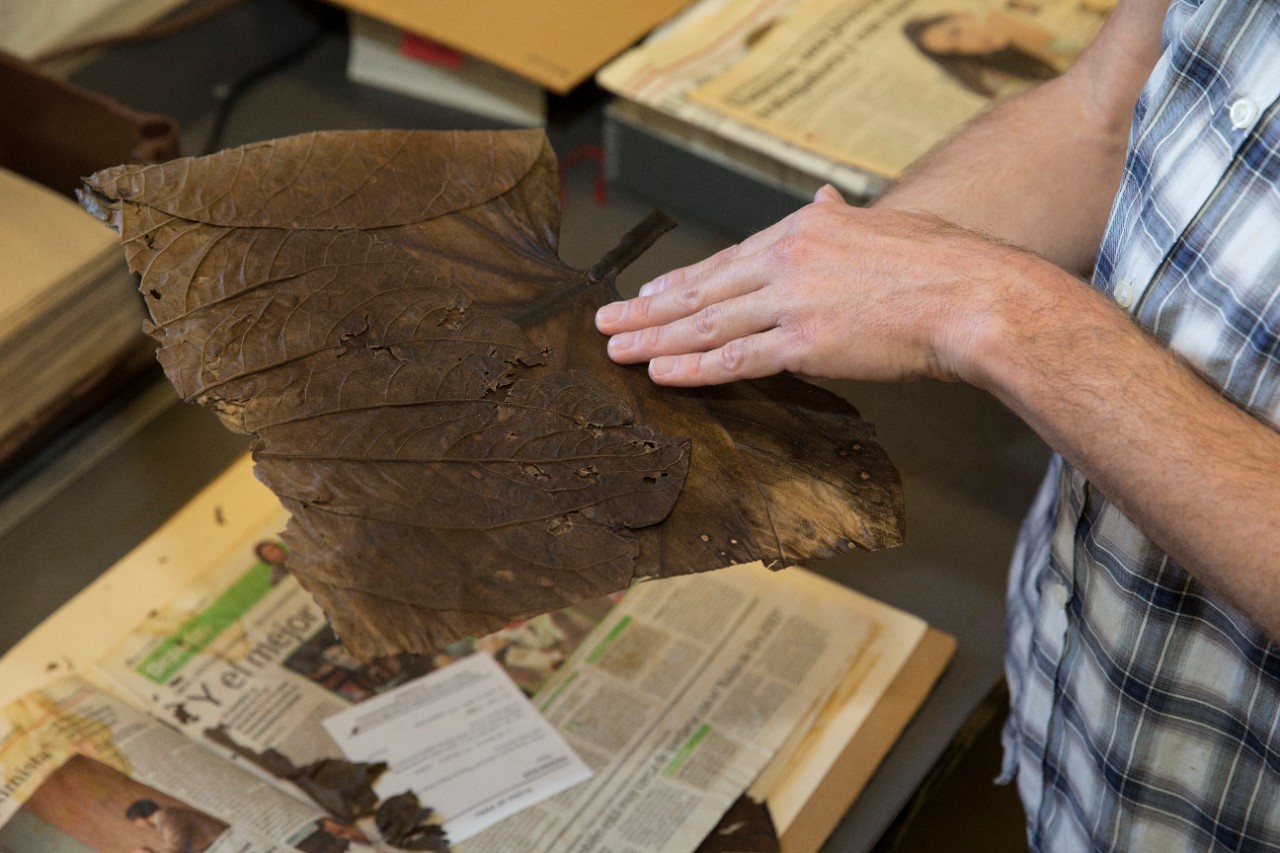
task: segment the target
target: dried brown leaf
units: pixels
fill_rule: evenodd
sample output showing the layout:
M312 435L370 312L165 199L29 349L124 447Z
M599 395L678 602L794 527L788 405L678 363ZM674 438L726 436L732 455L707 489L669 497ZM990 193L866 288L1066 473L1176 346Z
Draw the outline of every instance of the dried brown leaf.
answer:
M165 371L183 398L213 407L231 427L255 434L256 472L291 512L289 568L319 600L346 646L359 655L432 650L460 636L485 634L509 622L624 588L636 579L705 570L758 559L781 566L848 549L892 546L901 540L902 500L897 474L856 410L834 395L790 377L694 391L656 388L639 368L612 365L592 322L596 307L617 297L613 278L663 227L650 221L591 271L571 269L558 258L558 187L554 156L541 131L463 133L370 131L314 133L155 166L121 166L93 175L82 195L85 206L120 230L131 267L139 273Z

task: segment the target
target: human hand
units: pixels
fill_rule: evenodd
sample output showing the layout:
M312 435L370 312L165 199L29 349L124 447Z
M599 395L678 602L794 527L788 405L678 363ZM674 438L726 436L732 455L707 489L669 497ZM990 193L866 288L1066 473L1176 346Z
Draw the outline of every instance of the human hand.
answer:
M682 386L715 384L787 371L809 377L903 380L927 376L945 379L965 378L986 310L998 305L1000 287L1012 280L1011 267L1038 258L925 213L851 207L828 185L817 192L814 202L777 224L697 264L667 273L643 286L637 298L602 306L596 317L597 328L609 337L608 354L618 363L649 362L649 373L655 383Z

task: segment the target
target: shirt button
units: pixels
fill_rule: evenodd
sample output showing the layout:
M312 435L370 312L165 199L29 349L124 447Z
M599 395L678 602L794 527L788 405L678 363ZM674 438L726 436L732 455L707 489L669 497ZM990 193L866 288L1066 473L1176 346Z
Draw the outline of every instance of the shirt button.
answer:
M1132 283L1127 280L1122 279L1114 283L1113 288L1113 297L1116 303L1121 307L1127 309L1133 305L1134 297L1134 289Z
M1054 583L1049 586L1049 597L1058 607L1065 607L1070 599L1070 593L1068 589L1065 585L1058 583Z
M1231 103L1229 110L1229 116L1232 126L1238 129L1243 129L1252 124L1259 114L1258 105L1251 98L1243 97Z

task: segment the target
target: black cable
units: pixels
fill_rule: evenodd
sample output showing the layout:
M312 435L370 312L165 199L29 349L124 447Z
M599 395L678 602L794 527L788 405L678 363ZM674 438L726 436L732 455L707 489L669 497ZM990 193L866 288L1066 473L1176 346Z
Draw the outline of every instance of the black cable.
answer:
M237 103L251 88L270 76L282 70L302 58L320 43L329 30L322 20L314 32L296 46L271 59L229 83L219 85L214 89L215 109L214 120L202 153L207 155L215 152L222 147L221 139L231 113Z
M167 38L211 21L245 4L248 0L210 0L204 4L135 30L90 39L45 52L33 60L33 64L43 64L96 49L130 45ZM215 106L213 124L202 153L212 153L221 147L221 139L231 112L242 96L256 84L302 58L320 42L330 27L330 22L340 14L333 10L327 15L308 3L313 18L317 19L317 28L310 36L289 50L270 59L231 82L217 86L213 94Z

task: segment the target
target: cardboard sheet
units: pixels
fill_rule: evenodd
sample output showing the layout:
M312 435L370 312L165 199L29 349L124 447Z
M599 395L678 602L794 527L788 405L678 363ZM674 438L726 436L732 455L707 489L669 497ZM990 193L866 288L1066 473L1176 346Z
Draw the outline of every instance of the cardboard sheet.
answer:
M407 31L434 40L532 80L556 94L564 94L594 74L603 65L688 4L691 0L611 0L607 4L592 0L543 0L533 3L522 0L433 0L429 3L405 3L398 0L333 0L337 5L383 20Z

